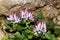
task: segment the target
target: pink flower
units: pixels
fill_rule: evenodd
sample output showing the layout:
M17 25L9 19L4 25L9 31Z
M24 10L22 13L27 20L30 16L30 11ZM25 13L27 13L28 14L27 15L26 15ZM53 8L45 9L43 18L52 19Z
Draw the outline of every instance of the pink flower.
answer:
M34 16L33 17L32 12L30 12L26 9L22 11L21 12L21 18L33 20L35 19L33 18Z
M20 21L20 17L19 19L17 15L16 17L16 13L14 14L10 14L8 18L7 16L7 20L13 21L12 20L16 23L18 23Z
M22 19L18 18L19 17L15 15L17 14L12 15L14 16L14 19L16 23L20 22L21 20Z
M11 16L7 17L7 20L14 20L13 15L9 15Z
M14 13L9 15L9 17L7 17L7 20L11 20L10 21L14 20L14 22L18 23L19 21L20 23L21 19L27 19L34 20L33 16L34 17L33 15L32 17L32 12L27 11L30 9L25 8L27 9L22 10L21 13L16 13L14 11ZM20 15L18 16L17 14L18 14Z
M36 32L33 34L37 35L35 34L40 34L42 32L44 35L47 30L46 29L46 24L42 22L43 23L40 22L36 25L35 26L33 31Z

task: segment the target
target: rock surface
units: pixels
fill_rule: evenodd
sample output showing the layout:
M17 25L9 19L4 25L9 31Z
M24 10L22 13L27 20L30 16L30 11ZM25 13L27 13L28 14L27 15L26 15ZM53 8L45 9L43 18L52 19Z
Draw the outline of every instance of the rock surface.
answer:
M55 8L49 5L45 6L42 10L44 16L49 18L53 18L59 14L59 11Z
M46 3L42 0L1 0L0 3L0 5L2 5L9 8L13 6L20 5L20 6L24 5L28 3L31 3L37 6L44 6L45 4Z
M0 5L0 14L3 14L9 10L3 6Z
M60 25L60 15L56 16L54 19L53 17L53 22L59 25Z

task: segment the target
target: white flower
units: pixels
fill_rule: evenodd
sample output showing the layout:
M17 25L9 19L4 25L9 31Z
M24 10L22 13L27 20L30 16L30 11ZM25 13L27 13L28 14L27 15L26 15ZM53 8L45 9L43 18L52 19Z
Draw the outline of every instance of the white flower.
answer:
M44 35L47 30L46 29L46 24L42 22L43 23L40 22L35 26L33 31L36 32L33 34L40 34L42 32Z
M22 20L20 19L24 19L28 20L26 19L34 20L33 15L32 17L32 12L29 12L27 8L26 9L21 11L21 14L20 12L18 17L17 14L19 13L14 13L9 15L9 17L7 17L7 20L11 20L10 21L14 20L14 22L18 23L18 22Z
M31 12L28 12L28 10L26 8L25 11L21 11L21 18L27 19L34 20L34 19Z
M10 21L14 20L15 23L18 23L20 21L20 17L19 19L17 15L16 17L16 14L11 15L13 14L9 15L9 17L7 17L7 20L11 20Z
M25 14L22 10L21 13L21 18L26 18Z
M7 20L14 20L13 15L9 15L11 16L7 17Z
M34 19L31 12L28 14L29 16L28 15L29 19L34 20Z
M14 16L15 23L19 23L17 22L21 21L20 18L17 17L15 13Z

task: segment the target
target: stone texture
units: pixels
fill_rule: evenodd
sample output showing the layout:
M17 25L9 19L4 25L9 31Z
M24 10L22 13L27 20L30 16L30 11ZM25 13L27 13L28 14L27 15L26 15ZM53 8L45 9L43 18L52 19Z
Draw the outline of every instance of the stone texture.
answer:
M59 25L60 25L60 15L56 16L54 19L53 17L53 22Z
M42 10L42 12L45 17L52 18L58 15L59 13L59 11L55 8L49 5L45 6Z
M57 18L58 21L60 21L60 15L58 15Z
M42 0L1 0L0 3L0 5L2 5L8 8L12 7L13 6L20 5L20 6L24 5L28 3L31 3L37 6L41 6L40 7L45 5L45 2Z
M8 9L0 5L0 14L3 14L8 11Z
M44 0L46 4L52 4L54 1L55 0Z

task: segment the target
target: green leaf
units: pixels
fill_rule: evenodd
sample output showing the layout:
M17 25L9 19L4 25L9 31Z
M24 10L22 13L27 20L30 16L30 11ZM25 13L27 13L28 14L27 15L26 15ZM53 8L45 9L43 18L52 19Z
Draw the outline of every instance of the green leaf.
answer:
M15 38L16 37L12 34L13 35L9 35L9 40L14 40Z
M21 36L19 32L17 32L13 35L15 36L15 40L22 40L21 37Z
M32 31L27 29L25 31L26 33L30 33Z
M60 28L56 28L55 27L54 32L56 35L60 35Z
M16 37L13 35L14 34L10 35L9 36L10 39L14 39Z
M28 35L28 39L32 39L33 37L33 35Z
M52 34L51 33L49 30L45 35L46 38L50 40L57 40L57 38Z
M42 19L43 17L43 16L42 12L38 12L36 16L37 19Z
M12 29L10 28L14 25L9 21L5 21L6 30L7 29Z
M17 24L13 24L13 26L12 28L11 26L12 30L16 30Z
M20 21L20 24L26 24L27 22L25 21L28 21L24 19Z
M54 29L56 25L50 20L47 20L47 24L49 29L53 28Z
M20 26L17 26L16 29L17 30L19 31L24 30L24 27Z
M57 38L53 35L52 34L50 40L57 40Z
M46 38L49 39L50 39L51 35L51 32L49 30L45 35Z
M29 40L26 38L24 39L22 40Z

